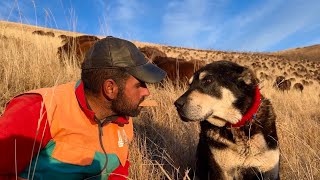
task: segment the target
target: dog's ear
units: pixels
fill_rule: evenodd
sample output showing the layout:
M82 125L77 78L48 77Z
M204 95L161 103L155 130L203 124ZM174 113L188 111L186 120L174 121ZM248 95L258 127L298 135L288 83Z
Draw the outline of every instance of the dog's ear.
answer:
M255 75L253 71L248 68L245 67L242 73L241 73L239 78L237 79L241 81L242 81L246 84L248 85L253 84L255 85L258 84L259 81Z

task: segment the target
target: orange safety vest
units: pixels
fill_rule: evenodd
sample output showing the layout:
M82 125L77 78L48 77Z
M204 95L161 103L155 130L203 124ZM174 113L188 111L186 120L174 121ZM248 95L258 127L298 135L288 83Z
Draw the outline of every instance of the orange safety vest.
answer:
M44 88L27 92L28 93L36 93L41 95L47 112L47 117L50 128L51 135L56 145L54 151L53 149L52 157L62 162L77 165L90 165L93 160L95 152L99 152L103 153L99 140L99 135L98 124L94 121L89 119L82 110L75 94L75 82L60 85L50 88ZM124 166L128 157L129 142L131 142L133 137L133 132L132 117L129 118L129 123L121 127L117 124L113 123L108 124L102 128L103 134L102 138L103 144L107 154L115 154L118 156L120 163Z

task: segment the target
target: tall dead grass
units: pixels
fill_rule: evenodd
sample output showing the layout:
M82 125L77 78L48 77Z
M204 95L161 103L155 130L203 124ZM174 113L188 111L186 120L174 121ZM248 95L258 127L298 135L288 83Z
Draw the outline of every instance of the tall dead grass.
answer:
M150 84L151 98L154 99L159 103L158 107L147 108L142 112L140 116L134 119L135 137L131 145L130 156L131 163L130 172L130 179L188 179L187 171L191 179L195 164L195 154L198 138L199 128L197 123L185 123L180 120L173 105L174 100L183 93L186 87L178 88L168 82L163 89ZM303 93L291 91L282 93L272 89L272 82L264 82L262 92L266 97L271 99L277 116L277 123L281 152L281 177L284 179L320 179L320 159L319 155L320 147L320 129L319 91L318 93L319 85L315 84L312 86L306 87ZM28 31L22 31L18 29L7 30L3 31L0 29L0 33L8 39L1 39L0 44L0 90L1 94L0 107L0 113L4 111L5 102L16 95L29 90L42 87L47 87L73 80L77 80L80 76L80 70L76 65L68 62L64 65L60 64L56 54L57 48L60 44L60 40L57 38L37 36Z
M0 44L1 59L0 68L0 85L1 99L0 104L3 108L4 103L13 96L26 91L37 88L50 86L71 80L79 78L79 69L77 66L70 64L62 69L57 58L56 51L57 47L60 46L60 40L56 38L33 35L29 32L26 32L16 29L17 30L5 31L0 31L2 34Z

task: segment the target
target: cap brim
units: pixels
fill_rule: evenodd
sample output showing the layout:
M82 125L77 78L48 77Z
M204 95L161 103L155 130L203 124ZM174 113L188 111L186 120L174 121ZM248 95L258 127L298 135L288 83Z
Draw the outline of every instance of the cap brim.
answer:
M127 69L130 74L136 78L144 82L149 83L155 83L159 82L165 78L166 74L166 72L157 66L151 63L147 63L140 66L132 67L134 68L129 68Z

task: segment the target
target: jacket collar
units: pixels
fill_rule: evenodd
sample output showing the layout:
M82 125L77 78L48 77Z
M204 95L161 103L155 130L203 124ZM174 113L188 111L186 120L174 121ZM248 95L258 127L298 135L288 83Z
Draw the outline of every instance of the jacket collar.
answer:
M95 114L90 108L87 103L87 102L84 91L84 85L82 81L80 80L76 82L75 89L75 94L79 104L82 110L85 114L91 121L96 122L95 118ZM129 123L128 118L122 117L120 116L111 122L119 125L120 126L124 126L122 125L127 124Z

